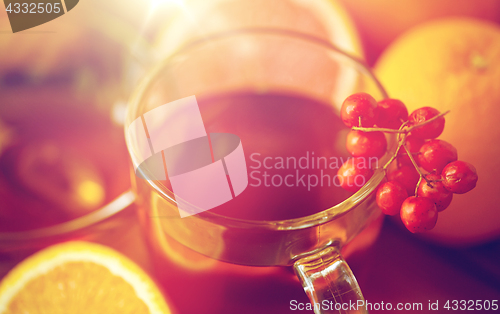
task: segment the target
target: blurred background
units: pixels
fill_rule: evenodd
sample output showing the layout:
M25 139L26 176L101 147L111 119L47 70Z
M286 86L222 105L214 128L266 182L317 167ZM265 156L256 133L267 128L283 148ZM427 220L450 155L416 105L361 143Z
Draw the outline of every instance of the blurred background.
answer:
M451 142L458 150L460 158L477 166L479 180L476 189L466 195L457 195L448 209L440 215L436 228L423 235L411 235L397 219L388 219L360 235L346 250L349 262L359 281L365 297L369 302L419 302L455 300L491 300L500 297L500 197L496 182L500 175L500 128L497 120L500 116L500 0L239 0L99 0L81 0L74 9L57 19L13 35L4 7L0 4L0 233L18 232L55 225L85 215L108 203L130 187L128 156L124 142L123 125L128 98L140 79L149 69L190 40L218 31L243 27L278 27L308 33L330 41L351 54L366 60L391 96L405 102L410 112L418 107L431 106L443 111L450 109L442 139ZM147 269L148 261L135 253L134 259ZM13 266L9 264L2 269L2 274Z

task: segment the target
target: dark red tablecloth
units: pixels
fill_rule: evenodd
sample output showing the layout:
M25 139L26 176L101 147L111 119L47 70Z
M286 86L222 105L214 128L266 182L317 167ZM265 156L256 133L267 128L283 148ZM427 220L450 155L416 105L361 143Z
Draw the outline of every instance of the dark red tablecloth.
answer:
M369 254L354 256L350 262L351 268L357 276L367 302L373 303L390 302L394 307L399 303L422 303L423 310L402 311L406 313L435 313L456 312L443 309L448 299L452 305L453 300L462 301L475 300L500 300L500 239L480 246L468 248L453 249L436 245L423 240L396 225L391 221L386 220L380 235L374 246L370 248ZM432 304L438 301L439 311L432 311L428 310L429 300ZM493 313L496 311L469 310L474 313ZM369 312L387 312L373 310Z

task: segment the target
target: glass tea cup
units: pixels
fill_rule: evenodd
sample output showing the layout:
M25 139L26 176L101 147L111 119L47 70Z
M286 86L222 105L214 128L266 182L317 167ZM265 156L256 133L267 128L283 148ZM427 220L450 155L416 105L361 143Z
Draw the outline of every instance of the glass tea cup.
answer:
M14 104L25 105L18 99L10 108L4 107L2 117L9 122L9 129L12 139L11 144L6 146L0 157L0 216L0 278L26 257L48 246L65 241L79 240L95 242L109 246L127 255L148 270L149 263L143 237L137 222L137 213L134 194L129 190L130 182L127 170L127 153L120 126L112 124L108 116L94 110L68 106L64 108L42 107L41 112L13 111ZM19 89L4 91L5 94L19 92ZM52 91L54 98L62 93L58 90ZM23 88L26 94L32 91L28 88ZM33 102L36 94L28 98ZM104 155L105 148L110 150Z
M316 313L365 313L363 306L345 310L347 303L361 304L364 300L356 279L341 254L341 248L381 214L375 203L375 190L384 177L384 170L376 169L373 176L356 193L349 195L332 183L317 189L303 188L294 187L280 169L272 178L283 174L280 185L272 180L267 191L262 176L258 188L254 170L259 163L261 170L270 169L269 160L276 162L280 158L296 161L305 154L314 164L313 154L339 154L340 158L348 158L343 148L346 132L338 116L342 100L355 92L368 92L377 99L388 97L381 85L363 62L321 39L284 29L248 28L219 33L191 42L169 57L153 71L136 90L129 104L125 130L127 145L133 164L133 188L138 197L140 219L148 238L154 271L180 313L262 312L283 313L299 308L295 293L287 288L294 280L279 272L292 266ZM183 194L175 192L173 177L180 174L178 166L187 160L202 167L222 162L231 192L227 203L217 203L219 185L210 183L212 178L192 179ZM199 150L183 149L179 138L189 139L193 143L199 140L210 145L212 159L207 161ZM183 120L183 114L178 112L179 100L199 106L199 116L193 120ZM241 139L222 143L224 154L231 154L233 163L216 148L221 133L232 133ZM188 198L188 194L211 200L212 207ZM277 305L273 300L284 296L290 303ZM246 164L247 174L235 173L235 169ZM184 173L196 173L197 168L192 165L184 169ZM174 139L171 146L161 142L169 137ZM394 150L394 140L389 138L389 150ZM308 178L317 170L307 167ZM386 154L378 163L382 164L390 157ZM239 289L242 293L237 296L231 291ZM235 167L234 160L239 158L240 165ZM209 189L199 190L200 184ZM196 137L204 132L210 135Z

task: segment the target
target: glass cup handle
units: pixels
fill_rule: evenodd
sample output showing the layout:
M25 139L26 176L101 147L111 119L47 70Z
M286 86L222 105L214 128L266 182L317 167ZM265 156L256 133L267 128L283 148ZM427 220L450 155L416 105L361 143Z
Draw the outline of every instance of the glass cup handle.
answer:
M349 314L361 314L368 313L364 305L365 301L355 277L337 248L333 247L329 247L319 252L300 259L295 262L294 267L296 273L305 291L308 296L316 314L336 313Z

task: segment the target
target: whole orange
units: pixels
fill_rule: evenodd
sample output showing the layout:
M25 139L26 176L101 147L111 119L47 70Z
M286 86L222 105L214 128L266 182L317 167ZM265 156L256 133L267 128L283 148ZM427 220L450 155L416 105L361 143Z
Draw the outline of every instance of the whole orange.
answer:
M500 22L500 1L496 0L478 0L474 1L468 0L378 0L340 0L344 5L353 18L358 28L364 44L367 58L370 64L374 63L376 59L386 46L399 35L416 25L434 19L457 16L473 17L493 21Z
M498 190L498 178L500 178L500 44L500 26L479 20L462 18L452 18L425 23L406 33L392 44L383 54L376 65L376 72L391 97L400 99L407 105L409 112L424 106L431 106L441 111L452 110L446 117L445 129L440 138L454 145L458 151L458 159L472 163L477 169L479 180L475 189L466 194L456 195L448 209L440 213L436 228L425 236L439 242L457 245L478 243L493 239L500 235L500 194Z

